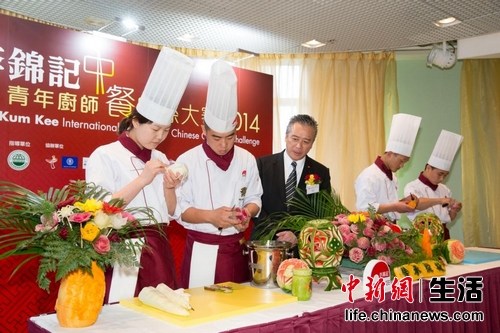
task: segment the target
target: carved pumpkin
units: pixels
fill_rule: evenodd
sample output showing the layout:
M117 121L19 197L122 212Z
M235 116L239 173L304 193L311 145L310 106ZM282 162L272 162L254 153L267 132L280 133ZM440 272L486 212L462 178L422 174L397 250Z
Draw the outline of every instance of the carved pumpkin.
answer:
M92 264L92 275L81 270L74 271L62 279L61 282L55 307L60 326L74 328L92 326L96 321L102 308L105 291L105 279L103 270L94 262Z

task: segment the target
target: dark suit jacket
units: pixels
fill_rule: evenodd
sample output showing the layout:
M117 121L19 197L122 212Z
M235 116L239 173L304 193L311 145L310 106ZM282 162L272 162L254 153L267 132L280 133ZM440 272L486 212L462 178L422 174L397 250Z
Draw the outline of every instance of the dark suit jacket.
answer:
M257 164L261 181L263 187L262 204L262 208L258 219L255 219L255 224L257 225L270 214L276 212L283 212L287 211L285 191L284 156L285 151L282 152L258 158ZM329 170L327 167L307 156L302 174L298 178L298 182L297 186L305 191L306 190L305 177L310 174L316 174L321 177L320 190L326 190L331 192L331 180Z

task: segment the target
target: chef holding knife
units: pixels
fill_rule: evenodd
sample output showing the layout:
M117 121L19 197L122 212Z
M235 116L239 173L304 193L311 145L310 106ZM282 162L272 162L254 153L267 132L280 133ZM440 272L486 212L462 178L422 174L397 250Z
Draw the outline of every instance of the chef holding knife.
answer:
M192 288L230 281L238 283L249 281L248 258L244 255L245 241L243 233L248 227L251 218L260 213L262 189L255 158L251 153L241 147L235 146L237 110L237 79L232 66L219 59L212 66L209 80L206 105L202 130L203 143L180 155L177 161L186 165L189 173L187 180L177 189L178 203L181 213L179 223L187 229L186 244L181 272L181 283L183 288Z
M442 130L429 159L424 169L420 174L418 178L407 184L404 189L405 195L412 193L419 197L420 204L415 211L407 214L408 218L412 220L420 213L426 212L435 214L443 224L444 232L444 238L449 240L450 236L447 224L454 220L462 207L462 203L452 198L451 190L447 186L442 183L448 174L455 156L460 146L463 139L461 135L444 130Z
M414 198L410 195L401 200L398 197L398 181L395 172L402 168L410 159L413 148L420 124L422 118L412 115L400 113L393 115L390 132L385 151L382 155L377 157L375 161L361 172L358 176L355 182L356 202L356 209L359 211L367 211L372 207L376 213L382 214L388 219L393 222L397 222L400 218L402 213L407 213L415 210L415 205L410 204Z

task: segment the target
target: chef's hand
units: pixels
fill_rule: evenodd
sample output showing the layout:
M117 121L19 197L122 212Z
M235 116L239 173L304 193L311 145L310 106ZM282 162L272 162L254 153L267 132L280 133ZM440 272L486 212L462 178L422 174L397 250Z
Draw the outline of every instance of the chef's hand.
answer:
M157 175L164 172L165 168L166 165L161 161L157 159L154 160L146 161L143 171L140 173L139 178L143 181L144 185L145 186L151 183L155 177Z
M275 234L278 236L277 240L279 241L283 241L290 242L294 247L297 243L297 238L293 232L289 231L282 231Z
M233 209L235 210L236 217L240 222L239 224L235 224L234 227L240 232L241 232L245 231L248 227L251 219L251 215L247 208L241 208L237 207Z
M164 182L164 189L169 190L175 190L176 187L181 183L182 177L178 172L174 172L168 168L164 168L164 174L163 178Z
M452 198L452 202L451 200L448 210L449 208L450 212L453 212L458 213L462 208L462 203L453 199Z
M419 199L416 195L412 194L411 194L406 197L400 200L400 202L404 202L407 206L413 210L415 210L419 203Z
M390 211L394 211L400 213L406 213L415 211L415 207L412 207L407 204L408 203L403 200L404 201L399 201L392 204L392 210Z
M226 228L234 226L241 223L236 216L236 213L232 207L223 206L216 209L211 212L211 216L209 221L217 228L221 231Z

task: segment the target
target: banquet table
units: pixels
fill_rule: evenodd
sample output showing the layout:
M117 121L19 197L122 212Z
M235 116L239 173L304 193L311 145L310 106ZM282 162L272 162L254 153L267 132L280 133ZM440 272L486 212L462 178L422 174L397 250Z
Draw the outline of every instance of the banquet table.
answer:
M233 316L187 327L181 327L170 322L141 313L119 304L105 305L97 321L93 326L77 329L78 332L178 332L182 333L209 332L277 333L282 332L335 332L340 330L344 333L349 332L419 332L423 330L434 332L492 332L500 330L500 249L468 248L472 252L486 252L499 254L498 258L480 263L463 263L459 265L447 265L446 280L453 281L458 285L465 280L482 278L482 300L473 302L458 299L458 287L454 293L455 302L438 302L431 300L428 279L413 285L413 303L406 299L391 300L390 288L386 290L385 299L381 302L376 299L368 301L361 282L352 292L352 303L348 297L348 293L341 290L324 291L324 284L313 284L313 293L310 301L294 302L252 312ZM465 319L444 321L427 319L406 321L402 320L376 321L346 320L346 311L353 313L363 312L369 314L382 311L407 314L411 312L420 314L424 313L444 311L450 314L459 312ZM73 332L74 329L60 328L55 314L45 314L28 319L28 329L29 333L58 332ZM341 267L342 280L345 284L350 274L361 279L363 271ZM483 319L468 318L472 312L485 315ZM274 292L282 293L277 287Z

